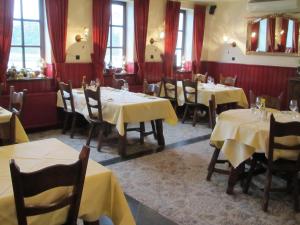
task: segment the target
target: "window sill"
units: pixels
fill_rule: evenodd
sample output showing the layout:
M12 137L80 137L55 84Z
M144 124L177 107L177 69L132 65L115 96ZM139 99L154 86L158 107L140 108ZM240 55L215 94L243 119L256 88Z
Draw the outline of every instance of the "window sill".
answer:
M51 80L53 80L53 78L47 78L49 77L41 78L35 77L37 78L19 78L21 79L9 78L8 77L7 82L21 82L36 81Z

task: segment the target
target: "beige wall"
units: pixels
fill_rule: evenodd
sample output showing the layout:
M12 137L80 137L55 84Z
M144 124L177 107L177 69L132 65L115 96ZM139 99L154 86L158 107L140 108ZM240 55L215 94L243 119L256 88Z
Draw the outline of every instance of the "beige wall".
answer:
M202 60L215 61L229 63L254 64L261 65L281 66L294 67L298 66L299 57L268 56L246 55L246 46L247 24L247 17L252 15L248 14L246 8L247 4L247 0L236 0L228 2L218 3L217 8L214 15L209 15L207 11L206 20L205 33ZM237 43L237 47L233 48L228 44L224 44L223 38L224 34ZM231 57L236 57L234 62Z
M246 17L249 16L246 9L247 0L231 0L233 1L219 2L214 15L209 15L207 9L204 43L202 55L202 60L225 62L231 63L254 64L263 65L286 66L294 67L298 65L299 57L262 56L245 55L246 44L247 22ZM67 62L91 62L90 55L92 51L92 0L69 0L68 32L67 39ZM160 55L164 50L164 41L159 39L159 33L164 30L164 23L166 0L150 0L150 5L148 21L148 29L146 53L146 61L160 61ZM90 31L89 38L87 42L76 43L74 38L77 33L82 33L84 27L88 27ZM223 37L225 35L237 42L237 47L233 49L230 45L224 44ZM193 4L185 1L181 4L183 8L192 8ZM149 44L150 38L159 40L152 45ZM80 60L75 59L75 55L80 55ZM232 61L232 57L235 57L235 61Z

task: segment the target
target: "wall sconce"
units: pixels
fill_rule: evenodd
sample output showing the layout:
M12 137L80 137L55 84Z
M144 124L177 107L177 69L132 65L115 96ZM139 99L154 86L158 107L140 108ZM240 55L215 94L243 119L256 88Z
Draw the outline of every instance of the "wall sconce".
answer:
M229 36L223 36L223 40L225 44L229 44L233 47L236 47L237 45L235 41L233 40L231 40L227 37Z
M255 38L256 36L256 32L252 32L251 34L251 38Z
M76 42L87 41L89 33L89 29L86 27L84 27L84 30L82 36L81 34L77 34L75 37Z
M282 30L280 31L280 35L282 35L286 32L283 30Z
M156 40L153 38L150 39L150 44L152 45L156 42L162 41L165 37L165 33L164 32L160 32L159 37L160 38Z

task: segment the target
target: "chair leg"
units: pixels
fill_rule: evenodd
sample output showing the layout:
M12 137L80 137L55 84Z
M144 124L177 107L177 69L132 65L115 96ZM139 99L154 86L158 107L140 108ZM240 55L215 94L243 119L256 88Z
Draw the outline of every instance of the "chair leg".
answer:
M75 114L77 113L73 114L73 116L71 128L71 135L70 135L72 139L74 137L74 133L76 124L77 114Z
M197 120L197 108L196 106L194 110L193 121L193 127L195 127Z
M152 119L151 121L151 125L154 138L157 139L157 134L156 130L155 123Z
M182 123L184 123L185 122L188 111L188 105L186 104L183 117L182 119Z
M214 171L215 165L219 156L220 150L220 149L215 148L214 152L209 165L208 168L208 173L206 179L208 181L212 180L211 179L211 177Z
M262 207L263 211L267 212L269 199L269 195L271 187L272 179L272 173L270 169L268 167L267 173L265 185L264 192L264 196L263 203Z
M250 184L253 176L253 173L255 169L257 163L256 159L253 158L251 161L250 167L249 169L248 176L246 178L245 184L244 182L243 192L247 194L249 189Z
M144 144L144 140L145 128L145 123L144 122L140 122L140 144Z
M99 153L101 150L102 145L102 141L104 133L104 127L101 126L99 129L98 140L98 142L97 149Z
M67 129L68 122L69 118L69 113L65 113L63 127L62 133L65 134Z
M86 144L88 147L90 144L90 143L93 133L95 126L94 122L93 124L92 122L91 125L89 132L88 137Z
M293 177L294 188L293 192L294 206L294 210L297 212L299 212L299 192L298 177L298 172L296 172Z

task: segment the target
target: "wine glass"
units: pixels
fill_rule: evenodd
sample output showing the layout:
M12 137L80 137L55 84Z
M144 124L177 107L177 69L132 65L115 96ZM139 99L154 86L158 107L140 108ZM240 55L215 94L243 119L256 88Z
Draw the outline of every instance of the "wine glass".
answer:
M91 80L90 83L90 87L95 87L96 83L94 80Z
M291 101L290 99L289 108L295 115L298 111L298 104L297 100L293 99ZM295 117L297 116L293 116L293 119L297 118Z
M259 109L261 109L262 105L261 97L257 96L259 97L256 97L256 107Z

